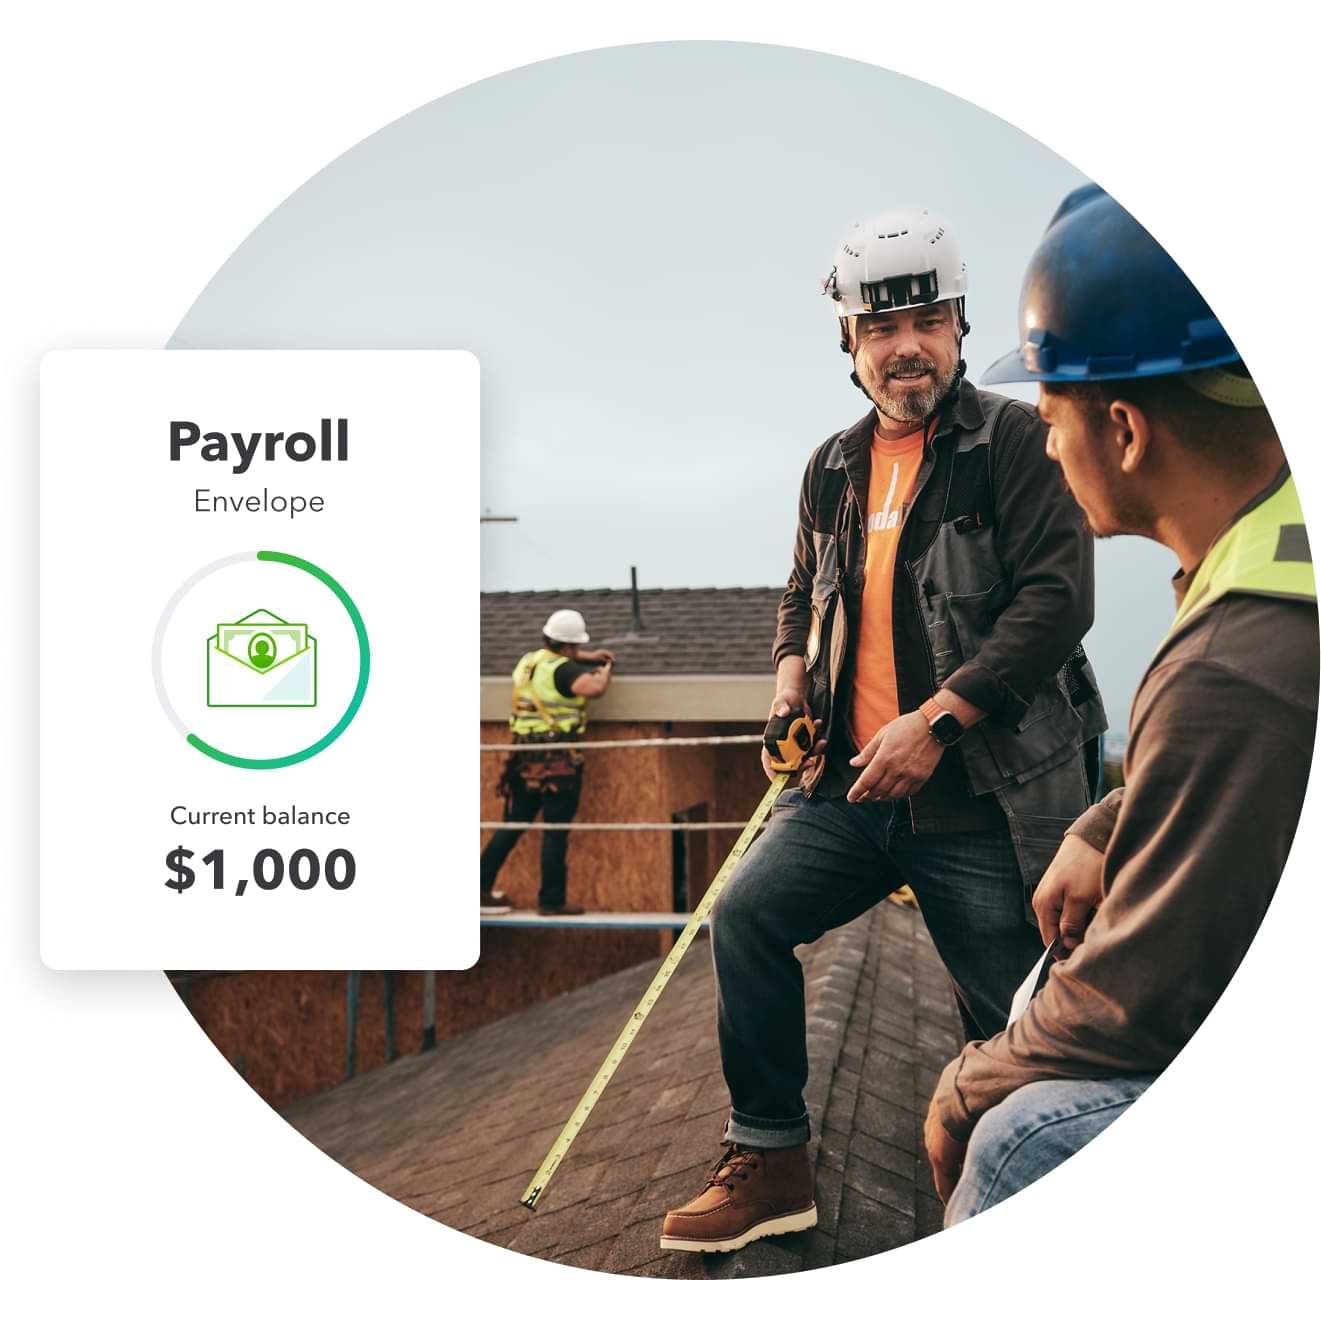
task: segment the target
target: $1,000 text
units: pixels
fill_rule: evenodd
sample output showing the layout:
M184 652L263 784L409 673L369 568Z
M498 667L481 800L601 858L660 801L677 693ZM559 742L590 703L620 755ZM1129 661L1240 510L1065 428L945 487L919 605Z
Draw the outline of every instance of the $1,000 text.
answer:
M251 883L263 890L275 890L287 879L294 889L311 890L322 880L331 890L346 890L353 884L356 874L356 861L351 851L340 848L328 853L323 864L317 852L307 849L295 850L286 862L284 855L277 849L261 849L252 860L252 879L240 878L234 888L236 896L242 896ZM171 874L163 884L181 894L193 886L197 880L197 872L189 863L195 854L193 850L181 845L167 853L165 863ZM213 890L223 890L225 886L224 849L215 849L200 859L200 866L210 870Z

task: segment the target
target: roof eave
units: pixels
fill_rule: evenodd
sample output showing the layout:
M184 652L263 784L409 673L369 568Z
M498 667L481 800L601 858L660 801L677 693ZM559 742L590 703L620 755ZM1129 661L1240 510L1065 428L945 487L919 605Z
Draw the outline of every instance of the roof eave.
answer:
M664 674L615 676L606 695L590 703L591 722L701 721L706 722L763 722L775 693L774 674L726 675L700 675ZM508 720L511 683L506 676L482 676L480 688L481 720Z

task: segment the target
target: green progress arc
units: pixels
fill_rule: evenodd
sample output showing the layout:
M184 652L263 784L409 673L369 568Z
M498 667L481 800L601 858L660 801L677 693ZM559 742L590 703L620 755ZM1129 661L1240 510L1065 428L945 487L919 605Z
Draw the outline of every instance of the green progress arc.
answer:
M257 559L285 564L309 573L333 592L348 613L356 631L360 654L360 665L357 685L345 712L334 726L317 742L299 751L282 757L257 759L234 756L210 745L194 734L187 734L187 741L197 749L216 760L239 768L265 770L282 768L311 758L333 743L344 731L354 718L364 698L370 672L370 648L364 622L356 605L341 585L321 568L303 559L279 551L257 551Z

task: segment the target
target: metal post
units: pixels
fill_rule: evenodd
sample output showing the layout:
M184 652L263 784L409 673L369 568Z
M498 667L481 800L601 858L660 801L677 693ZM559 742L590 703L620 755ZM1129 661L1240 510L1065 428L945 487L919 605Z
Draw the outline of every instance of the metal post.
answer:
M631 630L634 634L641 635L643 630L640 608L640 599L638 587L637 572L636 566L631 566L630 570L631 576L631 589L632 619Z
M423 972L423 1029L421 1050L425 1052L436 1047L436 988L434 971Z
M359 1011L361 972L352 971L347 973L347 1040L346 1063L346 1080L353 1078L355 1071L355 1060L356 1034Z
M395 1042L394 973L390 971L383 971L383 995L387 1062L393 1061L397 1056Z

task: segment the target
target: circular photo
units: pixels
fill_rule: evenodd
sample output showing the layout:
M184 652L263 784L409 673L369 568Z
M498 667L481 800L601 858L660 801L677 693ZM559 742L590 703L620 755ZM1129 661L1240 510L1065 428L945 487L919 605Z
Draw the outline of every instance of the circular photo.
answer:
M215 1046L296 1131L375 1187L444 1225L544 1261L619 1274L704 1280L792 1273L884 1253L987 1212L1108 1132L1196 1032L1238 968L1278 884L1301 809L1317 719L1318 643L1314 573L1298 497L1272 420L1226 327L1131 209L1034 140L963 100L880 68L796 49L699 42L607 48L519 69L452 93L390 125L328 165L269 216L223 266L179 325L172 348L457 348L481 359L481 511L435 502L453 537L482 537L480 637L458 636L479 679L480 739L470 742L472 692L449 693L457 736L436 754L436 818L450 783L480 773L482 806L469 853L433 858L435 884L464 886L482 910L482 957L469 972L172 972L179 994ZM198 614L179 663L212 659L232 686L269 693L315 635L319 714L278 710L282 729L341 714L360 669L349 615L312 581L291 601L259 584ZM441 610L479 588L439 563L411 564L420 591ZM211 711L205 718L240 719L266 755L271 711Z

